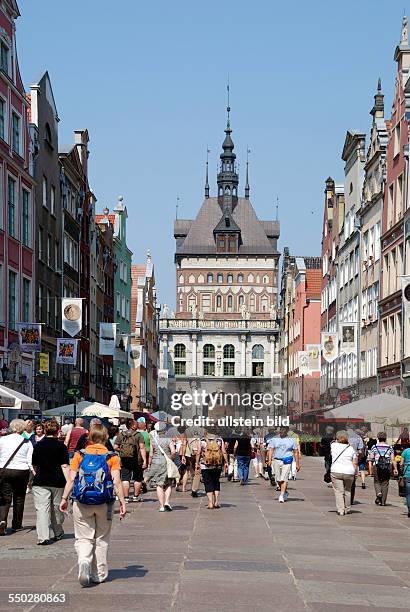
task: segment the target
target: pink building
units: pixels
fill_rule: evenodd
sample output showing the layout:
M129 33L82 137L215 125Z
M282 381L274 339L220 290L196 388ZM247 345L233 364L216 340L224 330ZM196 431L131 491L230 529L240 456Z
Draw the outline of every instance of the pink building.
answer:
M288 350L290 398L294 413L300 417L319 407L320 387L320 370L306 375L299 371L299 352L307 350L309 345L320 345L321 319L322 257L293 257L293 281L289 287L291 300L289 328L289 346Z
M28 394L32 394L33 364L33 354L20 354L14 325L18 322L34 322L33 306L34 288L33 278L34 218L34 182L32 176L30 157L31 153L28 120L29 106L19 71L16 50L15 22L19 15L17 3L13 0L4 0L0 6L0 284L1 290L0 311L0 362L8 367L7 378L10 385Z

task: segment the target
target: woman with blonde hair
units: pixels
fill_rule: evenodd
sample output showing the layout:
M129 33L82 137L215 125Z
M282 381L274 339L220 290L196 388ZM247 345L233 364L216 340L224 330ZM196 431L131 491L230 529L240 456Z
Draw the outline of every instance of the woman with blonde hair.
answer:
M27 486L32 468L33 445L22 435L26 428L26 424L24 420L20 419L13 419L10 424L11 433L0 438L0 536L4 536L6 533L8 514L13 501L12 532L23 530L22 524L24 509Z
M357 454L355 450L349 443L347 432L341 431L336 434L336 441L331 444L331 452L332 462L330 471L331 475L332 485L334 490L337 512L341 516L351 513L351 491L353 482L358 473L358 465Z
M60 508L61 512L67 512L69 497L74 488L73 514L75 537L75 546L78 556L79 574L78 578L81 585L86 587L93 583L100 583L105 581L108 575L108 567L107 556L111 532L112 518L114 499L114 487L120 502L120 518L124 518L126 514L124 494L120 476L120 458L114 453L109 452L105 445L108 439L108 431L102 424L96 424L91 427L89 434L89 443L84 450L75 453L70 465L70 473L63 494Z

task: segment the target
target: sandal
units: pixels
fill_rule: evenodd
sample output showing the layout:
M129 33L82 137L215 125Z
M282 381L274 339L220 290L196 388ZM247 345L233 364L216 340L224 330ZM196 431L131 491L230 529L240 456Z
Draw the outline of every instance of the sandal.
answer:
M208 509L213 509L216 507L212 506L209 506L209 505L205 507Z

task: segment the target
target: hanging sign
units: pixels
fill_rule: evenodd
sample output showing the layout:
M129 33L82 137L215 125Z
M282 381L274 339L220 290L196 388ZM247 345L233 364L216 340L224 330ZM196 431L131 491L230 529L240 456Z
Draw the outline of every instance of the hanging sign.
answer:
M82 328L82 299L78 298L62 298L62 329L72 337L78 334Z
M337 358L339 353L338 344L338 333L328 332L321 332L321 341L322 355L325 361L331 363Z
M66 364L77 365L77 357L78 339L57 338L57 345L56 364Z
M116 323L106 323L100 322L99 348L99 355L105 355L114 356L116 344Z
M17 323L16 326L19 338L19 343L21 351L26 352L39 352L41 349L41 324L35 323Z
M357 353L357 322L344 322L340 324L340 353L344 354Z

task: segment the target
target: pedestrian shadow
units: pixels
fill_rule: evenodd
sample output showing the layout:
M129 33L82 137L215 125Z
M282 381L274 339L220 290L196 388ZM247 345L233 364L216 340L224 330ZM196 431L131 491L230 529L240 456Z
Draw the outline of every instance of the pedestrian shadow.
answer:
M348 516L354 514L362 514L362 512L358 510L350 510L350 512L346 515L344 516ZM337 514L339 512L336 510L328 510L328 514L329 513Z
M189 508L187 506L179 505L172 505L172 507L173 511L186 510Z
M111 582L117 580L123 579L144 577L149 571L142 565L129 565L124 568L120 569L110 569L108 578L106 582Z

